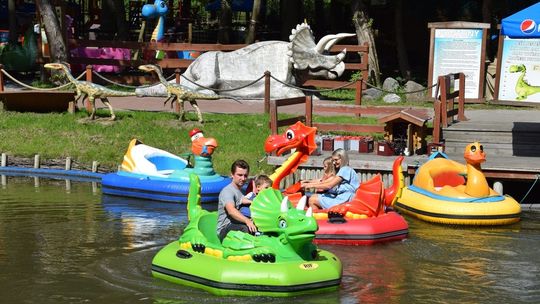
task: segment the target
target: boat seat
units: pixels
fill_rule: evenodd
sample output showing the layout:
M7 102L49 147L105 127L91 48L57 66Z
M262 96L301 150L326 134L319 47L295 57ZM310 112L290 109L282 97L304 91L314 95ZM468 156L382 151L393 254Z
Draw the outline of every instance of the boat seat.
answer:
M199 221L199 229L208 241L216 245L221 245L221 243L218 237L217 232L217 214L216 212L212 212L202 216Z

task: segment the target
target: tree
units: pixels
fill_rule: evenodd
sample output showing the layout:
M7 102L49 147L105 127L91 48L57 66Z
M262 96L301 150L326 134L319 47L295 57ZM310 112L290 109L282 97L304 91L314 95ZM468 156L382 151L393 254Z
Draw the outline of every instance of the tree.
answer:
M17 43L18 39L18 35L16 19L15 0L9 0L8 3L8 8L9 28L9 43L13 45Z
M128 24L126 20L126 13L125 8L124 1L112 0L103 0L102 3L102 14L101 23L102 21L101 29L105 32L110 34L110 39L127 40L128 38Z
M249 28L246 37L245 42L246 44L250 44L255 42L257 28L257 24L259 21L259 17L261 4L261 0L254 0L253 5L251 18L249 22Z
M46 33L50 51L51 61L54 62L67 62L67 53L66 44L64 38L62 34L63 32L60 26L60 24L53 8L49 0L36 0L36 4L40 12L42 18Z
M230 42L230 34L232 27L232 12L231 3L227 0L221 0L221 7L219 20L218 39L218 43L226 44Z
M369 43L369 58L368 62L370 79L375 80L375 86L381 86L380 76L380 72L378 56L377 54L375 41L372 28L372 20L368 17L364 3L360 0L355 0L351 2L351 9L353 13L353 23L355 27L356 32L359 45L365 42Z
M395 0L394 13L394 25L395 33L396 49L397 53L399 69L402 77L407 80L411 80L411 72L408 57L407 50L404 37L403 26L403 0Z

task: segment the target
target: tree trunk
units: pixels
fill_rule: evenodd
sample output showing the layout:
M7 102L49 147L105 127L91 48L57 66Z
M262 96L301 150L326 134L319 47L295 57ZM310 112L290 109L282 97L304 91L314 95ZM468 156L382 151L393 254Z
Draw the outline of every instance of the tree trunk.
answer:
M254 0L253 5L252 13L250 22L249 23L249 27L248 32L246 36L245 43L247 44L251 44L255 42L257 28L257 24L259 21L259 17L261 4L261 0Z
M297 0L280 0L280 13L281 25L280 34L281 40L285 41L289 41L289 36L292 30L296 28L296 25L302 22L303 12L302 14L303 1Z
M396 0L394 10L394 18L395 38L397 50L398 63L401 75L404 79L409 80L411 79L411 73L408 58L407 49L405 43L403 29L403 17L402 13L403 9L403 0Z
M218 39L217 43L226 44L230 43L230 37L232 26L232 12L231 5L228 0L221 0L221 7L219 20Z
M109 34L108 39L116 39L124 41L128 39L128 24L126 20L126 13L124 3L124 1L110 0L102 1L102 18L101 29L105 32Z
M60 25L56 15L52 6L49 0L36 0L36 4L40 12L43 22L45 29L50 50L51 62L67 62L67 53L66 46Z
M363 42L368 42L369 46L369 58L368 62L370 79L372 82L374 80L377 87L381 87L380 75L380 71L378 59L374 37L373 32L371 25L372 20L369 19L366 12L365 12L363 4L361 0L356 0L352 2L353 19L353 23L355 27L358 41L359 45L365 43Z
M16 17L15 0L9 0L8 3L8 10L9 30L9 37L8 37L10 45L16 45L18 41L18 35Z

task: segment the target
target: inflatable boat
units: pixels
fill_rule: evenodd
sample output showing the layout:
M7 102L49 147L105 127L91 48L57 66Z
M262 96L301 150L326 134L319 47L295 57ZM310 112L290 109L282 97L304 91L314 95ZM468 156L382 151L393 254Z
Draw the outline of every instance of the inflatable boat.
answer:
M466 165L450 160L446 154L439 152L432 154L427 162L417 169L412 185L404 188L395 205L396 208L404 213L426 221L445 224L474 225L502 225L514 223L520 221L521 208L519 203L510 196L499 194L489 187L486 179L481 170L480 164L485 161L485 154L481 143L475 142L465 147L465 155Z
M145 145L135 139L131 141L122 163L121 169L117 172L104 175L102 179L102 190L104 194L160 201L186 203L189 190L189 174L193 173L199 176L201 183L201 203L217 202L220 190L230 183L230 178L216 174L213 168L211 157L213 150L217 145L214 139L200 137L192 144L202 143L204 152L193 153L195 165L190 167L187 160L165 151Z
M221 243L216 232L217 222L217 212L210 212L201 208L198 177L194 173L191 177L190 191L187 206L189 222L181 237L167 245L156 254L152 262L152 273L154 277L189 286L200 288L219 295L287 296L336 290L341 285L342 267L340 260L333 254L327 251L318 249L312 242L318 227L310 209L306 211L293 208L287 198L275 189L265 189L258 194L251 206L251 216L262 235L256 236L238 231L230 231Z

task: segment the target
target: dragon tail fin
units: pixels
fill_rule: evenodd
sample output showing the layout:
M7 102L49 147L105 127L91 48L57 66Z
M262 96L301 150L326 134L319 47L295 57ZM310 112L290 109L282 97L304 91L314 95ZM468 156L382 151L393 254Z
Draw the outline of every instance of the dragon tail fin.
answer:
M188 220L190 220L195 217L196 214L202 209L200 203L201 193L201 189L200 180L197 174L191 173L189 176L190 182L188 198L187 204L187 208Z
M404 158L403 156L399 156L394 160L393 167L393 184L389 188L385 189L384 194L384 202L386 206L392 206L397 200L401 195L402 190L405 186L404 181L404 176L401 167L402 162Z

